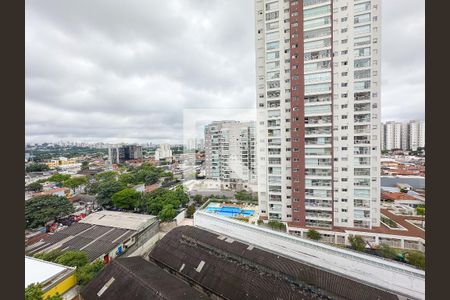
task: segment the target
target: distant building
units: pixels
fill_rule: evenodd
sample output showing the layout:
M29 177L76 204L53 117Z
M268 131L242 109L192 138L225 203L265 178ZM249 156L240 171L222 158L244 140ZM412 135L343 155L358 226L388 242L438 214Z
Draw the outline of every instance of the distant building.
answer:
M136 160L143 159L142 148L142 146L132 145L126 145L128 146L116 147L109 147L108 150L108 160L110 164L119 164L124 162L128 160Z
M68 169L66 168L71 168L80 167L81 165L81 163L77 163L77 160L72 158L71 159L64 157L60 157L57 159L53 159L46 163L46 164L50 169L61 168Z
M171 148L169 144L162 144L156 149L155 154L155 160L158 161L163 160L167 160L167 159L171 160L173 156Z
M406 123L391 121L382 124L381 129L381 142L382 150L392 150L396 149L409 150L415 151L419 148L425 148L425 121L414 120Z
M207 179L211 179L229 182L238 184L243 182L256 183L255 132L255 122L223 121L217 121L205 126L205 174Z

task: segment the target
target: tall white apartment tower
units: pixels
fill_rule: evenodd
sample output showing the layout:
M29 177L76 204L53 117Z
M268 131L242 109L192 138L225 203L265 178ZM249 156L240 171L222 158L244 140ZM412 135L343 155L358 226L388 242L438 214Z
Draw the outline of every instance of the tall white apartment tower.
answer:
M380 226L380 177L379 173L380 141L380 51L381 47L380 0L363 1L351 0L278 0L255 0L256 18L256 77L257 99L257 170L260 213L267 218L290 222L290 226L327 228L340 227L355 227L370 228Z

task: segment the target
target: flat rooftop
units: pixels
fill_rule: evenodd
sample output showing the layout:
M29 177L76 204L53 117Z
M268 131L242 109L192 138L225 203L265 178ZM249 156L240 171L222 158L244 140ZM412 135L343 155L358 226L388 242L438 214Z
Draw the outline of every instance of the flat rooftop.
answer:
M133 230L138 230L148 223L153 223L152 220L156 222L156 217L151 215L147 215L134 213L111 211L104 210L102 211L95 212L89 215L85 218L79 221L83 223L95 225L107 226L124 229Z
M34 258L25 256L25 287L33 283L39 283L43 284L51 279L57 280L66 276L74 272L74 268L70 268L62 265Z

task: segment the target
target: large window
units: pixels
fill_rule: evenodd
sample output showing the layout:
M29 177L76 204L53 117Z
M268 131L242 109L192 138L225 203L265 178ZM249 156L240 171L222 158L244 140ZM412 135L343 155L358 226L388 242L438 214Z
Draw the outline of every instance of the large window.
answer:
M274 10L278 9L279 5L278 7L278 1L274 1L276 2L266 3L266 11L273 10Z
M365 37L360 37L354 38L354 45L355 47L360 46L367 45L371 43L371 37L369 36L363 36Z
M304 21L304 29L308 29L312 28L326 25L331 23L331 17L329 16L324 16L326 17L322 17L315 19Z
M306 85L305 88L305 92L306 94L313 93L320 93L327 92L331 91L331 84L329 83L324 83L322 84Z
M322 73L308 74L304 76L304 80L305 84L307 83L311 83L323 81L331 81L331 73L329 72L324 72Z
M277 21L273 22L271 22L266 24L266 30L274 30L279 28L279 22Z
M370 81L362 81L360 82L355 82L354 84L354 88L357 92L359 90L370 89L371 83Z
M266 46L267 50L271 50L278 49L279 47L279 42L277 41L273 42L270 42L266 44Z
M325 36L330 36L331 34L331 28L329 27L325 27L327 28L323 28L309 31L304 32L304 39L310 39L317 38Z
M370 190L366 189L354 189L354 196L360 198L358 197L365 198L369 198L370 196Z
M354 13L356 13L365 11L370 10L370 1L366 2L357 4L354 5Z
M279 58L279 51L275 51L273 52L268 52L266 55L267 60L271 60Z
M304 111L305 115L310 114L329 113L331 113L331 106L329 105L320 105L318 106L305 106ZM320 132L317 133L329 133L331 132L327 132L327 130L323 130Z
M370 78L370 74L371 70L370 69L366 69L364 70L355 70L354 73L354 78L357 79Z
M357 57L370 56L370 47L366 47L364 48L355 49L354 51L354 56Z
M367 34L371 32L370 27L370 25L363 25L365 26L360 26L354 27L354 34L356 35L363 34Z
M269 41L279 39L279 32L277 31L275 32L267 33L266 36L266 40Z
M331 12L331 6L329 5L325 5L327 6L323 6L309 9L305 9L303 13L304 14L304 18L308 18L321 15L326 14Z
M305 72L316 71L321 70L330 69L331 65L331 61L323 61L321 62L304 64L304 70Z
M280 87L280 81L268 81L267 84L267 86L269 89L278 88Z
M268 62L266 65L267 70L272 70L279 67L279 61L274 61L276 62Z
M273 118L280 117L281 113L280 114L280 110L270 110L272 111L268 111L268 118Z
M306 42L304 44L304 50L310 50L320 48L329 47L331 44L331 40L329 38L325 39L316 41Z
M267 72L267 79L276 79L280 78L280 72L278 71L273 71L271 72Z
M306 61L325 58L331 57L331 52L328 48L327 50L316 51L310 52L304 54L304 60Z
M327 2L331 0L304 0L303 2L303 6L305 7L307 6L314 5Z
M279 90L277 91L268 91L267 94L267 98L270 99L276 98L280 97L280 92Z
M370 58L365 58L363 59L355 59L354 62L354 67L357 68L370 67Z
M354 17L354 23L357 24L361 23L368 22L370 21L370 17L371 15L372 14L369 13L360 15Z
M279 15L279 12L277 11L273 11L275 12L266 13L266 21L277 19Z

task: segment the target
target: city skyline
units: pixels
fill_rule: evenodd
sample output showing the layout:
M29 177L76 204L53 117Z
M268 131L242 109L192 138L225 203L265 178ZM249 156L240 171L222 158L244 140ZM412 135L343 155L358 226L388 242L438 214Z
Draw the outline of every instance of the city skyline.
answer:
M65 140L142 143L147 141L177 143L182 143L182 108L234 108L255 109L255 90L253 1L231 1L224 3L217 1L192 1L188 4L174 1L158 5L131 1L126 8L110 2L106 5L89 3L57 3L46 1L35 3L26 1L26 141L32 143ZM423 119L424 103L424 1L383 1L382 6L382 72L381 93L382 121ZM233 16L233 22L227 22L229 16ZM163 19L160 13L161 9L165 11ZM216 120L225 119L219 115Z

